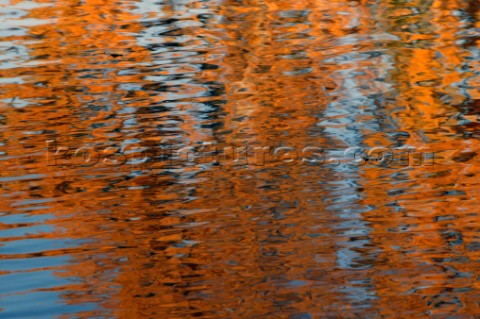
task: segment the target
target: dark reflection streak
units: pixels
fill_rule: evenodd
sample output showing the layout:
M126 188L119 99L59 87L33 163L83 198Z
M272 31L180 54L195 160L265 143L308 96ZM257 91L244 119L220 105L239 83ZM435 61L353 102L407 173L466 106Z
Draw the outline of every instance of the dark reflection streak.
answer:
M465 30L469 30L471 28L475 28L476 24L479 20L480 10L480 2L473 0L465 0L465 6L464 11L467 15ZM474 36L468 36L463 42L463 47L467 49L476 49L479 41L480 41L480 35L476 35Z
M201 275L195 281L191 274L201 270L203 266L192 260L196 257L187 252L177 257L171 255L172 248L192 239L185 235L188 231L168 226L156 226L156 224L168 219L178 219L178 224L194 223L196 218L184 216L177 211L183 209L187 210L194 205L191 197L195 195L198 185L194 184L187 186L181 183L191 177L189 163L181 163L170 168L171 156L183 147L196 146L194 142L219 142L216 132L223 126L221 102L217 98L222 95L222 83L205 81L197 76L189 78L188 84L176 84L184 75L171 74L167 80L159 83L154 82L142 86L142 90L153 96L158 93L163 94L167 93L174 87L180 91L188 89L193 86L200 86L207 90L207 96L212 100L195 103L188 103L189 96L173 101L154 102L152 106L141 107L135 116L140 127L145 126L143 130L145 134L139 135L140 146L155 151L156 159L147 166L148 175L137 177L142 187L141 195L145 209L139 231L151 233L179 235L170 241L158 241L153 235L148 244L148 248L135 264L143 263L142 268L148 265L148 269L164 269L162 273L146 272L139 279L139 283L146 283L145 288L140 286L133 288L138 292L135 296L139 298L152 294L152 302L160 296L167 296L173 302L187 302L188 306L179 306L171 309L172 313L184 312L201 314L195 306L189 305L188 300L195 298L195 287L201 284ZM178 10L184 10L184 8L176 8L175 3L171 2L167 13L172 17L158 22L144 24L147 28L161 25L167 27L171 25L175 32L169 34L163 33L160 35L178 38L185 36L198 40L194 35L174 25L183 20L175 18ZM203 64L181 61L164 66L179 70L190 67L197 68L202 72ZM197 47L190 49L200 56L206 52L206 48ZM176 122L174 128L176 136L172 138L172 126L164 126L168 120ZM162 46L148 46L154 57L157 49L163 50ZM195 135L209 136L207 140L195 141ZM152 126L148 118L159 117L156 125ZM202 26L194 31L198 34L205 33ZM209 167L204 167L199 173L208 174ZM176 194L175 199L168 199L172 194ZM179 111L175 109L180 106L185 110ZM135 298L128 303L136 304ZM149 304L148 298L142 304ZM143 312L149 316L154 313ZM167 157L162 159L161 153ZM181 49L188 50L188 46ZM188 136L194 137L191 141ZM158 61L161 67L162 61ZM158 138L148 139L154 136Z

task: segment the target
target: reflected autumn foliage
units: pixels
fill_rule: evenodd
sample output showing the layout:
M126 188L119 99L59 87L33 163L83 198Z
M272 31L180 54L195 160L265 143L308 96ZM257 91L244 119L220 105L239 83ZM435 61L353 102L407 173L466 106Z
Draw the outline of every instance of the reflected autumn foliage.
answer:
M477 204L478 142L478 4L473 1L275 1L255 0L128 2L87 1L11 2L0 10L6 25L0 31L1 160L4 166L0 179L0 285L0 314L9 317L114 318L408 318L443 317L474 318L478 311L478 265ZM171 152L198 149L211 142L213 152L235 147L257 150L267 147L322 147L330 158L346 147L426 148L435 152L435 165L384 166L380 165L291 165L279 163L225 165L200 159L171 166ZM45 156L58 148L110 154L109 160L90 165L80 155L58 165L47 165ZM147 149L161 155L147 165L139 165ZM121 156L128 157L124 166L115 163Z

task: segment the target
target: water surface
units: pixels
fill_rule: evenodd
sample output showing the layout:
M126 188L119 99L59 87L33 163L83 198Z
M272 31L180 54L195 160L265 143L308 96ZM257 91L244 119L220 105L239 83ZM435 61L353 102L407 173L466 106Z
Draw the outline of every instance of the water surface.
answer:
M24 1L2 0L0 8L0 318L216 318L301 318L477 318L479 311L480 234L478 228L480 125L480 4L474 0L348 1L217 0L113 1ZM359 149L370 151L379 147L397 152L392 161L355 152Z

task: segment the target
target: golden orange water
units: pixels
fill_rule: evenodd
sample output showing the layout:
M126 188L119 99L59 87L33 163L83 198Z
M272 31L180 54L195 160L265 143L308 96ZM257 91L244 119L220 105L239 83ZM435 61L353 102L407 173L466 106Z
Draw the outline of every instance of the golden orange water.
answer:
M20 1L0 0L0 310L0 318L160 318L304 319L315 318L477 318L480 311L479 157L480 147L480 3L472 0L351 1L295 0L116 1L96 0ZM376 158L374 150L389 150L395 159Z

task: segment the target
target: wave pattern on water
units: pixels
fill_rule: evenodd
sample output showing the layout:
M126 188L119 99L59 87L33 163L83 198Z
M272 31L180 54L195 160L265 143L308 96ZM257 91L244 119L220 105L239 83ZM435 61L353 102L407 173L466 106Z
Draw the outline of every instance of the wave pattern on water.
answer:
M351 1L215 0L105 1L5 1L0 3L0 318L287 318L476 318L478 314L480 240L478 236L480 91L480 5L474 0ZM390 163L367 152L376 148L399 151L403 156Z

